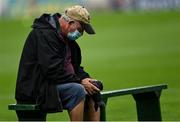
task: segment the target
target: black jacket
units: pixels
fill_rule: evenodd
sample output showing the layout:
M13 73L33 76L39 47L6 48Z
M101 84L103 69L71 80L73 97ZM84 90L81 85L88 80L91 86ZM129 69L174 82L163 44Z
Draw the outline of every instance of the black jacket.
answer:
M89 77L88 73L86 73L80 65L81 63L81 53L80 49L78 45L75 41L71 41L69 44L71 51L71 60L76 74L68 74L64 69L64 62L66 53L66 49L67 44L63 41L68 39L62 36L61 31L58 20L58 18L62 15L58 14L51 15L47 14L43 14L40 18L35 19L33 24L33 28L26 40L23 50L20 62L16 86L16 90L15 97L18 103L34 103L39 104L41 109L48 112L53 112L62 111L62 106L60 98L59 98L56 86L58 84L71 82L75 82L80 83L82 79Z

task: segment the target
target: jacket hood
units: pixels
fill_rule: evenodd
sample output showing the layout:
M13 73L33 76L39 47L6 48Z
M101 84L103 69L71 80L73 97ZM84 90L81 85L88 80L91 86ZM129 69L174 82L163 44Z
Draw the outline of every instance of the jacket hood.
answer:
M40 16L40 17L35 19L33 23L32 28L45 29L57 29L59 27L58 18L59 18L62 16L58 13L57 13L53 15L48 14L44 14Z

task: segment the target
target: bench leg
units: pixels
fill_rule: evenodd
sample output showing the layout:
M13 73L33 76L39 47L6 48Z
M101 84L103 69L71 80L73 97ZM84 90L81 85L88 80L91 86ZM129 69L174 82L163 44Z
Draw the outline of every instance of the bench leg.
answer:
M16 111L17 117L18 117L18 121L46 121L46 113L44 113L38 110L34 110L33 112L33 110L25 111L18 111L20 110Z
M105 106L104 107L100 107L100 121L106 121L106 106L108 98L107 98L103 99L103 100L105 104Z
M162 120L161 116L160 105L159 97L160 98L161 91L157 92L150 92L137 94L133 94L133 96L136 102L137 111L138 117L138 121L160 121Z

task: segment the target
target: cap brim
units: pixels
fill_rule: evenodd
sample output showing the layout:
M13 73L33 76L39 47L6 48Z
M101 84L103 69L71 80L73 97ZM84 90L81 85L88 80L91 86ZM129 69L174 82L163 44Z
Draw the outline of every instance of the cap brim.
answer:
M84 30L89 34L95 34L95 32L91 25L89 24L84 23L83 26L84 24Z

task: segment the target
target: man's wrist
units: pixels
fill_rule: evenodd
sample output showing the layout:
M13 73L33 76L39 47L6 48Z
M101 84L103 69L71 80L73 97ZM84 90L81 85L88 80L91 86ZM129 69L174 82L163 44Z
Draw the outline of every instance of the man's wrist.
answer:
M81 81L87 80L85 79L90 80L92 78L88 77L84 77L86 78L82 78L80 81L81 84L83 82Z

